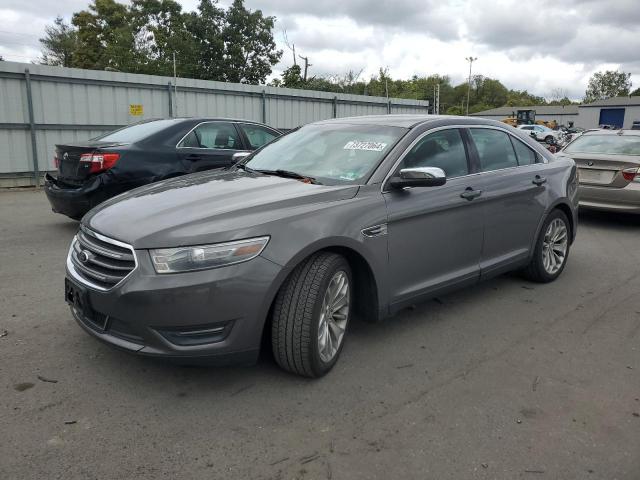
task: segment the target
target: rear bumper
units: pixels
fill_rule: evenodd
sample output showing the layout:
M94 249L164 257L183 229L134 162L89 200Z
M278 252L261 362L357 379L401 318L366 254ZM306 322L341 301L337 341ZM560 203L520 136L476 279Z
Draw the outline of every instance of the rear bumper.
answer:
M75 188L67 185L59 181L54 177L47 173L45 177L44 187L45 193L54 212L62 214L74 219L78 220L87 212L96 205L107 199L103 191L99 190L100 182L97 177L81 186Z
M580 207L588 208L606 211L613 211L640 214L640 183L632 182L623 188L604 187L588 185L580 185L579 190L579 203Z

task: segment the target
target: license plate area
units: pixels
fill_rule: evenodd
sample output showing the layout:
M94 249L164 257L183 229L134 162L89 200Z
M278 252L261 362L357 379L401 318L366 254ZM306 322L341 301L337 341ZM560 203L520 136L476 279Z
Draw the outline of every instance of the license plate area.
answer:
M579 179L580 183L607 185L612 182L616 172L609 170L595 169L579 168Z
M66 278L65 279L65 300L74 311L77 316L81 319L83 323L96 330L104 332L107 328L108 316L100 314L94 311L91 306L88 293L85 288Z

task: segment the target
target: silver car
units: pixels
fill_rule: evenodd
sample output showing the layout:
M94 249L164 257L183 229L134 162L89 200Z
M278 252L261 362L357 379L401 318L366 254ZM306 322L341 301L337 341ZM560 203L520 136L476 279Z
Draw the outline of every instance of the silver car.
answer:
M616 211L640 214L640 131L634 130L592 130L586 132L568 145L557 155L561 157L570 157L576 162L579 172L579 203L581 207L610 211Z
M412 304L511 270L522 270L526 277L537 282L553 282L564 269L576 231L577 186L576 167L572 159L556 159L525 134L500 122L475 118L410 115L387 115L327 120L305 126L274 141L227 170L189 175L136 189L101 204L86 215L68 253L65 295L75 319L86 332L115 347L146 356L167 357L183 362L250 363L256 360L263 339L268 339L275 359L284 370L318 378L336 364L353 316L375 323Z

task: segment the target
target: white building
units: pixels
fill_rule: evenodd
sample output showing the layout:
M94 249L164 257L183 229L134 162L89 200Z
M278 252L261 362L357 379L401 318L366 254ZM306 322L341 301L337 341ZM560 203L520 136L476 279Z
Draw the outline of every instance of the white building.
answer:
M616 97L581 105L579 106L578 119L575 123L577 126L585 128L596 128L601 125L611 125L620 128L631 128L633 121L640 121L640 96L629 96L625 97Z
M500 121L516 114L517 110L536 110L536 120L551 121L555 120L560 125L568 125L571 121L576 126L584 128L597 128L602 125L609 125L619 128L629 129L634 121L640 121L640 96L627 96L623 97L616 97L587 104L560 106L540 106L512 107L506 106L471 114L471 115Z

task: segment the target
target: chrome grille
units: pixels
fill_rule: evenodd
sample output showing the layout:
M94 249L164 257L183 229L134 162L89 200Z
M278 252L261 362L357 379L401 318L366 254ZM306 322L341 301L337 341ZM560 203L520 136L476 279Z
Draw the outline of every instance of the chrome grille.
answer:
M135 254L131 247L123 243L108 238L81 227L72 244L69 254L69 266L71 271L77 279L90 286L103 290L107 290L118 284L134 270L136 266Z

